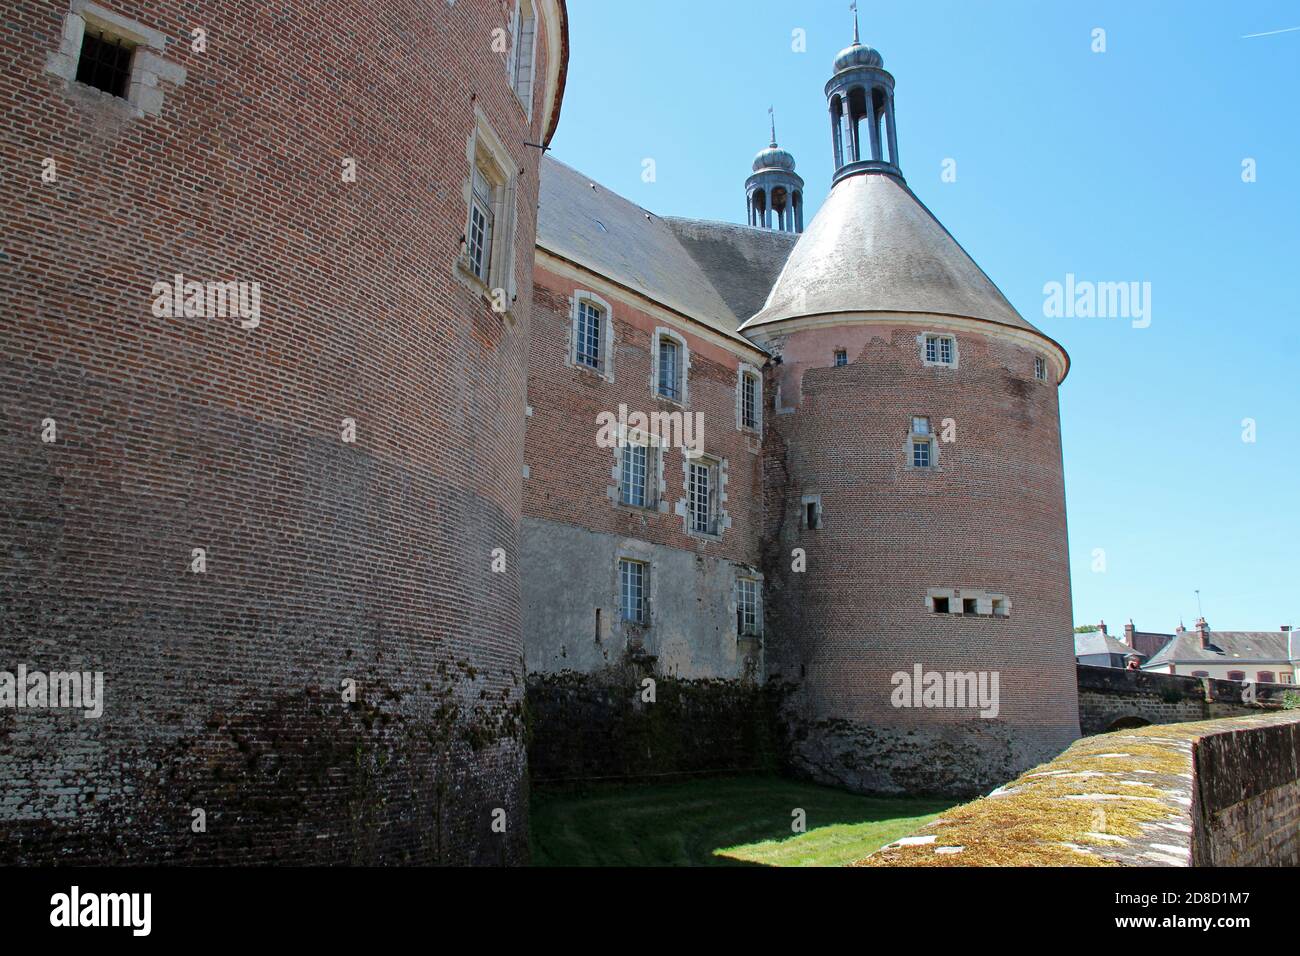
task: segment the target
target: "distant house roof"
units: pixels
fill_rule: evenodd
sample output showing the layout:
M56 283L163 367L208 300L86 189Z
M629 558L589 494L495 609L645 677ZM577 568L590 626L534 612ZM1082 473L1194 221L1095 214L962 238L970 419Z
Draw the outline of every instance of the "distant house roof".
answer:
M1254 632L1209 631L1209 647L1202 647L1199 633L1193 629L1178 634L1143 666L1149 667L1180 663L1190 664L1201 663L1231 664L1236 663L1268 663L1279 664L1289 662L1288 633L1280 631Z
M1074 634L1075 652L1076 657L1082 656L1118 654L1126 657L1137 652L1126 644L1099 631L1094 632L1080 633Z
M732 339L756 347L736 331L747 314L738 315L734 307L748 308L747 296L727 285L728 301L715 285L732 267L743 273L732 278L732 285L758 276L764 283L752 293L765 296L784 259L780 243L752 228L663 219L548 155L541 165L537 243L540 247L621 284ZM721 249L728 238L735 249Z

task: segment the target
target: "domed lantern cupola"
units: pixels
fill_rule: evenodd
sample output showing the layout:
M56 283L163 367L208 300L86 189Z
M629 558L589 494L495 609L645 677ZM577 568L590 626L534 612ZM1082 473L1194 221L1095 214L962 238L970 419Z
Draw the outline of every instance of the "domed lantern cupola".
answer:
M753 173L746 181L747 221L750 226L799 233L803 232L803 197L804 181L795 172L795 160L791 153L778 147L775 133L774 112L770 107L772 122L770 145L757 154L752 165Z
M882 172L902 179L899 163L894 108L894 77L884 69L882 56L878 51L860 42L856 3L854 3L854 43L839 53L833 64L834 75L825 87L830 111L835 167L834 183L861 172Z

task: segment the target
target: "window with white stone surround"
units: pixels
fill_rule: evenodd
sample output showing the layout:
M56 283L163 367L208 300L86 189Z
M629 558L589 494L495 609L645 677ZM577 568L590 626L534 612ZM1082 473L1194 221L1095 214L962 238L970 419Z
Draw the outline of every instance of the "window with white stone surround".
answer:
M652 371L651 386L653 394L683 406L687 405L690 361L690 352L684 337L672 329L660 327L655 329L651 358Z
M511 25L511 43L507 63L507 72L511 86L530 119L532 114L533 87L535 63L536 33L537 19L533 0L516 0Z
M756 432L762 432L762 412L763 408L762 385L762 375L759 369L746 363L741 363L737 374L736 421L738 429Z
M720 537L731 524L731 519L726 509L727 495L726 491L728 467L727 460L688 452L683 455L684 497L677 502L676 513L683 518L686 532L693 536Z
M609 382L614 382L614 369L613 354L614 340L613 311L609 302L593 292L577 289L570 300L569 342L566 352L566 364L576 369L598 375Z
M1011 607L1009 599L1003 594L991 592L985 589L967 588L932 588L926 591L926 608L933 613L983 617L1006 618L1010 616Z
M512 319L517 293L515 277L515 248L516 212L513 199L515 192L515 167L510 155L482 112L476 107L474 128L467 142L468 169L465 184L466 216L460 266L467 284L481 292L492 304L494 310Z
M951 335L936 333L926 333L918 337L923 365L934 367L957 368L959 357L956 338Z
M45 71L66 80L69 88L96 92L106 103L124 102L136 117L161 115L164 103L164 92L167 86L178 87L185 83L186 73L184 68L163 58L168 38L157 30L87 0L72 0L69 11L64 17L58 49L47 56Z

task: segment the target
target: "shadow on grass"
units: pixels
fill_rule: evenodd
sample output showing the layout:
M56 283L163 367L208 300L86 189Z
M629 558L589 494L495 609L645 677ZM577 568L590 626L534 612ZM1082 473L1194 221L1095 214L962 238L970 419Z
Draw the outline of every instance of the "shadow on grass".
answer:
M784 778L751 776L707 779L651 786L613 785L572 792L537 791L533 795L531 841L534 865L550 866L838 865L860 859L886 843L915 830L953 802L926 798L873 798ZM795 810L803 811L807 832L799 834L792 830Z

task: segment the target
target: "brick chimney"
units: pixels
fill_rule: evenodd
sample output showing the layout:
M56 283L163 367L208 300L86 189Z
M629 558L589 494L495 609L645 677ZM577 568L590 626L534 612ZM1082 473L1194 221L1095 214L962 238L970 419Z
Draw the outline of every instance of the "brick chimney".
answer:
M1100 633L1104 636L1108 636L1107 626L1103 620L1099 622L1098 628Z
M1196 632L1200 639L1201 647L1204 649L1210 647L1210 630L1205 618L1202 616L1197 619L1195 626Z
M1131 647L1134 646L1134 641L1135 627L1133 621L1130 619L1128 623L1124 626L1124 635L1123 639L1124 643Z

